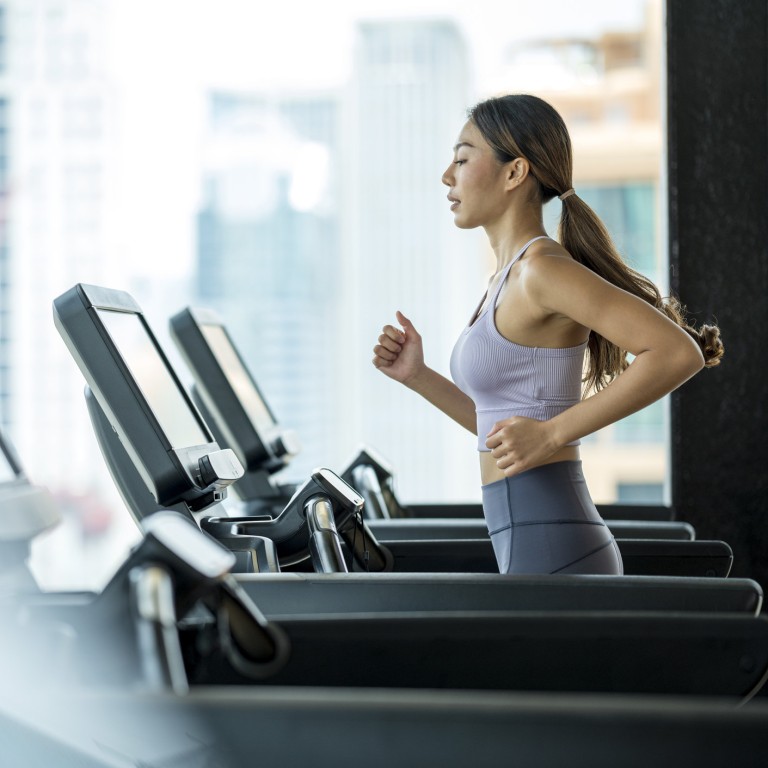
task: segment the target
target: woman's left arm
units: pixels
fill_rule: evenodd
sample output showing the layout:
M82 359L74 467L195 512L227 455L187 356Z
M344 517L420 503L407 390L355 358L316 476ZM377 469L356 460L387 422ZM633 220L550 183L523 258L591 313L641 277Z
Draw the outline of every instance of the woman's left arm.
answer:
M526 264L521 276L525 295L545 312L564 316L594 331L634 356L630 366L607 386L548 421L541 422L515 417L498 423L491 432L487 444L504 474L511 475L542 462L561 447L634 413L674 390L700 370L705 363L699 347L686 331L647 302L611 284L587 268L566 257L541 254Z

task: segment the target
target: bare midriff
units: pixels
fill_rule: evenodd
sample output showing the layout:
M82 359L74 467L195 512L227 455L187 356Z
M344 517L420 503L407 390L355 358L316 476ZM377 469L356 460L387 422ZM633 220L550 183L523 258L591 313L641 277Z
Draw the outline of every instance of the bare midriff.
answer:
M481 481L483 485L489 484L505 478L505 473L496 465L497 459L489 452L479 452L480 459ZM577 461L581 458L578 446L564 446L553 454L547 459L536 466L563 461Z

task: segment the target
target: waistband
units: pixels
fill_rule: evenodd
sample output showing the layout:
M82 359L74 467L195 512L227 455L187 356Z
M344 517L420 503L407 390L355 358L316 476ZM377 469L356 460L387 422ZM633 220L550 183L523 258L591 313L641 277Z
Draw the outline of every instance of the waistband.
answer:
M534 475L539 475L543 477L551 476L555 476L565 471L569 471L574 468L581 469L582 463L580 458L575 460L564 460L541 465L531 468L511 477L506 477L491 483L481 485L481 490L489 490L510 482L514 483L517 479L525 477L526 479L530 478Z

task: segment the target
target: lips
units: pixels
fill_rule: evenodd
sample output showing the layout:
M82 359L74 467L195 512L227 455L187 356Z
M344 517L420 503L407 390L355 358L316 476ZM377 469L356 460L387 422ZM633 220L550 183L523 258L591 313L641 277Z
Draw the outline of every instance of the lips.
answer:
M447 198L451 204L450 209L455 211L456 207L460 204L460 201L456 198L449 195L448 194Z

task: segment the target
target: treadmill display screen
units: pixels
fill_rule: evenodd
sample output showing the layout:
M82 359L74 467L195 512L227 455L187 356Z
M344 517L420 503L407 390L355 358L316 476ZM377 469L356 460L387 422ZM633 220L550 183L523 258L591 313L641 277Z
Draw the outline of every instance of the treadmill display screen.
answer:
M248 372L230 341L223 327L218 325L203 324L202 330L206 340L213 354L216 358L225 376L234 390L254 428L260 435L275 427L275 423L266 405Z
M98 313L130 372L169 441L174 449L203 445L212 441L201 426L195 414L191 409L145 328L139 314L98 309Z

